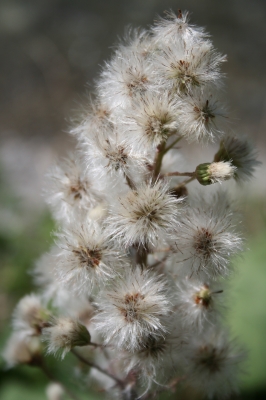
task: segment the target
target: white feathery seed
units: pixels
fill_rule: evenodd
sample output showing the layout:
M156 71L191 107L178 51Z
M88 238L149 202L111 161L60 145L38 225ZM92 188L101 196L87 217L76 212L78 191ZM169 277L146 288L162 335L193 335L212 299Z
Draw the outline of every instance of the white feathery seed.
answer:
M91 289L96 285L97 287L104 283L109 279L115 277L121 270L127 266L127 259L125 255L115 247L110 241L107 234L103 230L97 223L91 223L85 220L82 225L70 230L65 230L57 235L59 239L57 244L59 248L57 256L55 258L56 265L55 270L58 279L65 288L82 293L90 293Z
M164 336L166 329L162 322L162 317L170 314L171 310L171 302L168 291L166 281L159 276L147 270L142 270L139 266L136 269L128 270L124 276L115 281L107 291L102 292L98 299L97 307L99 311L93 319L95 322L97 330L103 335L105 343L111 343L119 349L121 347L130 351L134 351L141 348L143 342L151 335L157 337Z
M119 201L120 203L118 208L108 220L108 230L111 236L122 244L127 247L134 245L135 246L141 245L145 248L154 248L162 240L164 236L170 235L174 225L178 224L178 219L182 209L180 205L183 199L176 197L170 193L168 185L159 181L153 184L150 182L139 187L135 190L131 190L123 197Z
M73 154L60 165L54 166L47 175L47 187L45 191L45 195L47 202L51 207L54 217L65 224L70 223L73 219L77 219L80 215L84 217L90 208L96 205L100 201L102 200L100 195L90 179L86 174L86 170L82 165L80 158L77 154Z
M210 91L205 89L204 91L196 88L187 95L182 95L177 103L177 119L179 124L178 129L180 134L189 142L199 141L200 142L212 142L220 138L223 134L223 125L225 125L226 119L225 110L219 104L217 100Z
M221 142L219 151L215 155L214 161L230 161L232 165L236 167L234 178L239 182L245 181L251 179L255 171L255 168L261 164L257 159L257 152L250 142L247 139L239 138L236 136L226 136Z
M50 326L43 329L43 341L47 342L47 354L53 353L55 356L58 352L61 356L61 360L65 357L66 353L70 351L73 347L78 346L82 346L90 344L90 335L86 328L76 320L74 320L68 317L59 317L50 322Z
M127 133L132 139L137 138L135 140L141 143L144 148L148 148L157 146L168 139L168 137L178 132L178 123L177 119L178 111L178 106L175 99L167 94L159 94L152 92L148 92L147 94L141 95L135 98L135 100L132 105L131 113L127 113L125 119L125 125L127 128Z
M200 337L195 337L188 347L186 357L186 371L189 384L196 389L208 395L211 400L214 397L223 398L227 398L233 393L238 393L238 386L239 364L244 359L244 352L233 340L229 340L226 333L216 329L212 328L205 332Z
M193 208L187 208L186 212L181 222L181 226L176 229L176 239L174 240L176 252L173 256L173 260L176 264L176 272L189 277L204 279L214 279L220 276L227 276L230 272L230 257L242 250L242 241L236 230L233 219L232 212L228 208L223 206L223 202L221 196L215 196L208 202L198 199L199 205Z

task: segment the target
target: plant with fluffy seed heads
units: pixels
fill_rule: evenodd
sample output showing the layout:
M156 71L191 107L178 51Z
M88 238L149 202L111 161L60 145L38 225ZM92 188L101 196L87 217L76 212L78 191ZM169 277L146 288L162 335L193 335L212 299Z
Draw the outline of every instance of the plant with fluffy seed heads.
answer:
M83 385L96 381L99 389L119 399L132 400L154 398L164 390L172 391L182 382L210 397L227 397L237 391L239 366L243 354L224 332L221 307L226 300L225 284L220 278L227 279L232 269L231 258L242 251L242 236L238 233L230 200L225 192L217 190L215 196L208 186L218 182L216 189L230 179L244 181L252 176L257 165L256 152L247 141L228 134L226 109L219 99L223 76L221 67L226 58L215 49L208 34L202 29L190 24L188 13L178 10L177 15L170 11L149 29L129 29L125 38L119 42L110 61L104 65L95 89L93 99L84 108L81 118L70 132L77 140L77 149L67 160L50 170L46 197L58 225L55 244L36 264L33 274L39 293L22 298L14 312L13 333L3 355L8 365L24 364L44 366L40 339L47 342L47 352L64 357L69 350L79 361L78 375ZM219 149L213 157L205 161L201 146L221 140ZM194 153L193 166L182 157L189 152L192 141L199 151ZM184 138L187 148L184 152L180 143Z

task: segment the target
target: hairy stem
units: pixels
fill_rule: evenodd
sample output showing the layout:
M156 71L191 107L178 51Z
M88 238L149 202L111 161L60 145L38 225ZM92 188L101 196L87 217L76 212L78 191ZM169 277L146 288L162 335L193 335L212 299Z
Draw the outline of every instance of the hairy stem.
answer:
M165 153L165 149L166 143L164 142L159 145L158 146L156 151L157 151L155 156L154 165L153 175L153 179L155 182L160 173L163 157Z
M107 376L115 381L118 386L122 389L124 389L124 382L112 374L107 371L96 364L88 360L79 354L76 350L72 349L71 351L80 361L89 366L96 369L100 372Z

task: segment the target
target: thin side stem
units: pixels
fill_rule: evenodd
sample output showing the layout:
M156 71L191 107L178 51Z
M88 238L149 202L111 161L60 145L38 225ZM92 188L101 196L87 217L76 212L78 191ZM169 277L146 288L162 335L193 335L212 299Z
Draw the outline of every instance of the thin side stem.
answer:
M53 376L53 375L44 364L43 362L38 365L39 367L49 380L62 386L64 390L69 397L74 400L79 400L78 397L63 384Z
M179 137L172 143L172 144L165 148L164 153L165 154L171 149L175 146L175 144L179 142L183 137L183 136Z
M190 178L186 180L185 180L175 187L174 190L176 190L185 185L193 181L193 179L194 181L196 177L194 176Z
M124 173L124 174L126 181L127 184L131 190L136 190L136 187L132 180L130 179L126 173Z
M195 176L195 172L180 172L174 171L176 172L172 172L166 173L160 176L162 177L162 178L166 176L184 176L193 177Z
M124 382L112 374L107 371L96 364L88 360L79 354L76 350L72 349L71 351L80 361L89 366L96 369L107 376L115 381L118 386L122 389L124 389Z

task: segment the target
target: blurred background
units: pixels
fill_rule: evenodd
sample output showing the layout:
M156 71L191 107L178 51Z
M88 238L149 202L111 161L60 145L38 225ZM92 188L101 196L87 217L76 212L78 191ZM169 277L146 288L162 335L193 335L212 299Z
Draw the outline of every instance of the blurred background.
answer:
M228 314L228 323L234 336L238 336L248 350L248 359L238 399L266 399L266 166L265 162L266 148L266 0L260 0L53 0L0 0L0 255L1 259L0 282L0 349L4 344L10 330L10 317L13 308L20 297L33 289L29 270L34 262L50 245L53 222L41 196L44 174L48 167L75 145L74 141L67 133L71 118L84 102L84 95L93 89L94 81L99 73L99 67L111 54L113 44L122 36L127 25L145 27L166 10L190 10L191 22L207 28L217 49L228 56L228 62L224 67L227 77L224 96L227 102L233 129L241 134L250 136L259 152L259 158L262 163L253 181L237 189L238 204L243 216L243 228L246 238L246 251L243 258L236 260L237 273L230 281L230 310ZM8 371L2 368L0 380L0 398L4 400L15 400L46 399L45 388L47 380L37 371L27 366ZM66 363L52 365L55 373L64 378L69 373L71 360L67 358ZM195 394L183 392L181 399L199 399ZM100 393L92 392L81 398L91 399L100 397ZM196 150L192 148L185 153L192 157Z

